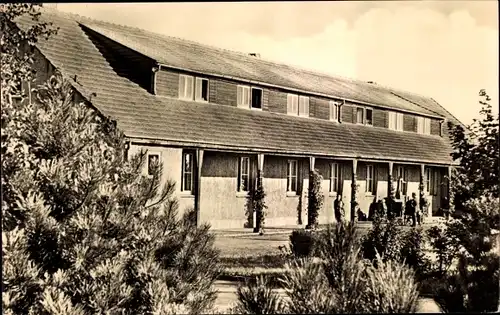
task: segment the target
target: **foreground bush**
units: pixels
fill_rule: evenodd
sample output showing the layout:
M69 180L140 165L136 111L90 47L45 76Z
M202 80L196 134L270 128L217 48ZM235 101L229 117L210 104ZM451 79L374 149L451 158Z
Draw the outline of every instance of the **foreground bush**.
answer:
M231 313L240 314L272 314L283 313L285 310L285 305L281 297L275 292L273 292L272 286L266 281L264 277L257 277L255 282L249 283L247 282L245 286L238 286L237 291L237 298L239 303L231 311Z
M254 314L258 312L303 314L324 313L375 313L396 312L411 313L416 311L418 295L418 289L414 279L414 272L406 266L398 262L389 261L385 262L376 254L377 265L373 265L369 260L362 259L360 252L360 245L354 224L344 224L331 227L323 233L323 239L318 246L318 257L305 257L292 260L287 266L287 274L281 277L282 285L286 293L286 298L281 301L277 295L272 294L270 286L261 283L245 291L245 296L238 296L237 309L246 314ZM256 301L261 297L260 303L252 303L253 307L248 307L250 301Z
M30 80L30 58L19 49L27 42L34 43L38 28L36 7L29 4L10 4L1 6L2 38L2 54L2 173L2 254L3 258L2 283L2 311L7 314L146 314L201 313L210 308L217 296L213 284L219 272L218 253L213 247L214 237L208 231L208 226L197 227L191 211L178 218L178 202L173 196L175 185L171 180L162 185L162 163L152 163L149 176L143 172L146 159L145 151L128 157L125 150L125 138L112 121L86 104L74 104L72 86L57 73L43 86L36 89L29 99L13 102L9 95L18 93L11 88L22 79ZM34 20L33 29L21 32L13 27L13 18L29 12Z

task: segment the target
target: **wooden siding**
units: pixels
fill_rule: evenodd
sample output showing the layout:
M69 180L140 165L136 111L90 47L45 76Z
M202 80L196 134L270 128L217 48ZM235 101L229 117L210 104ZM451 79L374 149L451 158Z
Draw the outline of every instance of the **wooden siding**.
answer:
M440 135L441 130L440 129L440 121L436 119L431 119L431 129L430 131L432 135Z
M268 110L271 112L286 114L287 112L287 93L284 92L279 90L274 89L270 89L269 91L268 102Z
M386 111L385 110L377 109L374 108L373 111L373 125L376 127L381 127L388 128L388 116Z
M313 103L313 111L312 113L310 108L310 116L313 117L321 119L329 120L330 118L329 100L325 98L311 97L311 99L310 103Z
M355 109L356 107L357 106L344 104L342 107L342 111L341 115L342 119L342 122L347 123L353 123L354 121Z
M403 115L403 130L406 131L416 132L417 130L416 117L417 116L405 113Z
M211 79L214 81L212 85L214 87L212 92L214 96L214 100L211 102L223 105L233 106L237 106L237 84L233 82L225 80L217 79Z
M156 74L156 94L161 96L178 97L179 81L179 73L164 69L160 69Z

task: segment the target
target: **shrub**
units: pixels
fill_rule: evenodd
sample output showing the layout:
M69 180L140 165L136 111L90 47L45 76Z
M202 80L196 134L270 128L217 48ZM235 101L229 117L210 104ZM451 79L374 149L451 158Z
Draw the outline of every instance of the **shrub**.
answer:
M366 281L365 294L363 301L366 306L365 311L372 313L415 313L417 308L419 293L414 277L414 272L403 264L390 260L384 261L378 257L376 266L372 265L368 266L366 270Z
M274 314L281 313L285 310L285 305L278 293L274 292L272 288L262 275L261 277L257 277L255 282L247 282L245 286L240 285L237 289L237 302L231 313L242 314Z
M323 207L324 197L321 187L322 180L322 176L321 176L316 169L310 173L309 179L308 202L308 227L312 229L316 228L318 224L318 220L319 212Z
M315 233L311 231L301 230L294 230L289 237L290 250L292 255L297 258L308 257L313 255L315 251L316 244L315 240Z
M426 275L429 270L430 266L430 261L426 255L424 251L424 247L426 240L426 236L421 227L414 227L404 234L402 241L403 242L401 250L401 258L407 266L411 267L416 273L417 279L422 280Z
M377 253L382 257L384 261L389 260L401 261L401 252L403 243L402 240L402 230L396 219L387 220L379 217L374 217L373 225L369 232L362 238L362 249L363 257L372 261L375 260Z

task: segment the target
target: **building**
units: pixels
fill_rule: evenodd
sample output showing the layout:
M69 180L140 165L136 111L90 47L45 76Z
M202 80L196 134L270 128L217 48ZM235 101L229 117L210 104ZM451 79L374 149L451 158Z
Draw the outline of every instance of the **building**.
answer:
M238 53L128 27L45 9L41 19L53 22L59 29L58 34L37 44L37 67L40 81L57 68L69 79L81 99L117 121L129 140L129 155L144 149L149 149L148 161L158 158L165 164L164 177L176 180L181 209L195 207L200 222L209 222L214 229L243 227L248 220L246 214L246 193L254 185L257 169L262 171L267 206L266 225L273 226L306 223L308 176L310 169L317 169L323 176L322 188L325 196L324 208L319 217L320 223L334 221L332 202L339 193L347 206L355 199L365 214L373 199L387 197L389 180L400 179L402 195L420 194L418 185L422 182L434 216L438 216L448 194L448 185L445 178L452 164L448 124L461 124L432 98L380 86L375 83L330 76L262 59L257 53L251 54ZM353 181L360 187L353 195L351 185ZM19 19L19 25L29 24L28 19ZM347 220L352 218L351 212L346 210Z

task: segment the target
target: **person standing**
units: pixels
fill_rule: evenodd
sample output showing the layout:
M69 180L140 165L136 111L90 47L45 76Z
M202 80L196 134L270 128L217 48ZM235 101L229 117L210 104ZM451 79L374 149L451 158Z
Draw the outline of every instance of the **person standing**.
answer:
M412 226L416 226L417 222L417 215L416 211L417 207L416 193L412 193L412 198L407 201L405 207L406 208L405 211L412 219ZM420 217L419 220L418 224L420 225Z
M340 194L337 194L336 198L334 201L334 214L337 221L339 224L343 219L343 211L344 205Z

